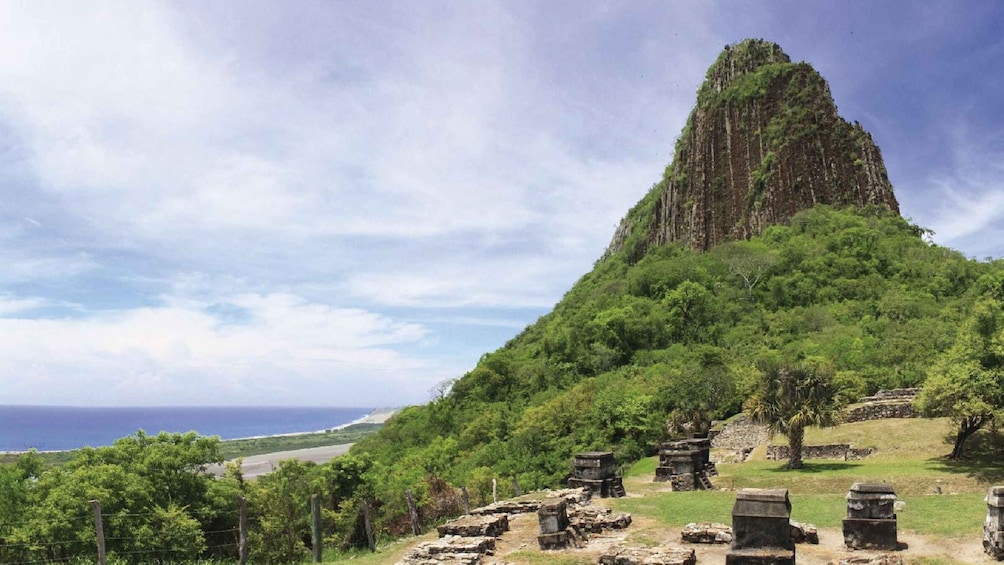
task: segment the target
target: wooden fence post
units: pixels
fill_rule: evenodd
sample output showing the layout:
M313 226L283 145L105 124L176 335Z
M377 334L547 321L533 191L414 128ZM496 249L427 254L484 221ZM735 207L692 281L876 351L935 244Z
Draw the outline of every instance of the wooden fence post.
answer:
M248 557L247 535L248 531L248 524L246 506L246 499L241 495L237 496L239 520L238 554L239 558L239 565L246 565Z
M414 536L419 536L420 529L418 512L412 491L409 489L405 491L406 499L408 506L410 516L412 531Z
M362 506L365 530L369 547L371 551L375 551L376 549L375 537L371 520L369 504L368 500L362 500Z
M94 513L94 521L96 533L97 549L97 565L105 565L106 561L105 556L105 542L100 502L97 500L91 500L90 503Z
M462 486L461 489L464 506L465 510L465 514L470 514L470 504L469 495L466 486Z
M518 497L522 496L522 492L520 488L516 477L514 476L512 480L514 495Z
M321 512L320 501L318 495L314 494L310 496L310 502L312 521L312 554L314 563L321 563L323 559L323 542L321 524Z
M494 477L492 480L492 489L493 503L497 503L498 501L497 488L497 481Z

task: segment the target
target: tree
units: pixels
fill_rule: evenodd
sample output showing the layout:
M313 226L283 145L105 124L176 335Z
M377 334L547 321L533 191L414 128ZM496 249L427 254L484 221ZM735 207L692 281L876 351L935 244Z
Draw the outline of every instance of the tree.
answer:
M828 427L836 423L841 401L833 379L833 373L830 368L802 362L793 364L779 364L769 363L761 366L761 377L753 394L747 401L745 409L753 421L766 425L771 436L779 432L787 437L789 445L789 458L786 469L795 469L803 467L802 454L805 429L810 426Z
M1000 303L993 299L983 299L974 306L972 315L960 329L954 345L937 360L916 401L916 407L921 414L931 417L950 417L957 429L950 460L963 458L965 443L974 433L998 417L1004 408L1004 322Z
M725 243L714 249L713 253L728 266L729 272L740 279L745 290L748 301L753 302L753 290L766 276L770 270L777 262L776 254L768 250L766 246L758 242L738 241Z

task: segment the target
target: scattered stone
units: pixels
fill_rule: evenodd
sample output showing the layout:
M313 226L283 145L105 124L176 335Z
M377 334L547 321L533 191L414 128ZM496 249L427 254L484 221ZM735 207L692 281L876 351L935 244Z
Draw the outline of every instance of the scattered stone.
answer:
M842 559L838 562L829 562L828 565L903 565L904 563L901 556L889 554L874 556L856 556Z
M730 550L726 555L726 565L795 565L795 544L792 538L792 529L790 523L791 504L786 489L757 489L748 488L738 491L733 509L733 541Z
M586 487L574 488L565 489L549 492L545 498L564 498L569 505L583 505L588 504L591 500L592 494L592 490Z
M987 505L987 515L985 519L983 531L983 545L985 553L998 560L1004 559L1004 486L994 486L989 489L985 501Z
M600 533L604 530L619 529L624 529L630 526L632 519L630 514L621 512L613 512L609 507L592 506L580 507L569 510L569 518L572 525L580 532L595 533Z
M617 464L612 452L584 452L577 455L574 460L573 467L573 476L567 481L570 488L589 488L593 494L602 497L619 497L626 496L621 477L617 476Z
M485 515L469 515L458 518L436 528L440 537L451 535L465 537L498 537L509 530L508 514L489 514Z
M733 540L732 527L719 523L702 522L700 523L690 523L685 526L681 532L681 539L683 543L706 544L730 544Z
M853 549L868 549L897 550L897 522L894 507L896 496L892 485L881 483L854 483L847 495L847 516L843 521L843 533L846 547Z
M792 539L797 544L819 544L819 541L817 529L815 525L806 523L802 523L791 520L790 523Z
M515 514L536 512L540 507L542 501L520 501L507 500L471 510L471 515L508 514Z
M601 555L598 561L599 565L697 565L696 554L694 550L671 547L654 547L652 548L617 548Z
M492 554L495 548L495 537L465 537L448 535L435 541L422 543L407 552L402 560L395 565L432 565L440 563L447 563L459 565L477 565L482 563L482 555Z

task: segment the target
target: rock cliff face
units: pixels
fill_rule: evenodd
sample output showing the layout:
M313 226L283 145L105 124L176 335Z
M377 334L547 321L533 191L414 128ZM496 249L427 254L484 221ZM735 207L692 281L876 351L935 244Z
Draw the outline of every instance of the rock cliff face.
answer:
M637 260L649 247L676 242L700 251L726 241L744 239L761 233L766 226L785 222L797 212L818 204L865 207L874 206L900 212L879 150L869 134L858 123L850 124L839 116L826 82L807 62L792 63L778 45L761 40L749 40L727 47L708 71L695 106L676 145L674 159L661 181L628 215L617 230L608 252L616 252L627 246L629 255Z

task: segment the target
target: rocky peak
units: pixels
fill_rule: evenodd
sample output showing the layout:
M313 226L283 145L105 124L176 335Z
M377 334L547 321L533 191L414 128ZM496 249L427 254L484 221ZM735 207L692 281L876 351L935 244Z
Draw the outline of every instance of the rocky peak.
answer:
M698 93L697 102L675 146L674 159L661 180L643 200L629 212L617 230L607 254L625 250L631 260L637 260L651 247L675 242L702 251L725 241L743 239L759 234L769 225L784 223L797 212L819 204L862 207L875 206L898 213L898 206L879 150L869 134L858 123L850 124L839 116L826 81L806 62L793 63L778 45L762 40L748 40L727 47L708 71Z
M734 83L738 77L755 71L763 65L783 63L790 63L790 57L782 51L777 44L758 39L751 39L732 45L726 46L715 62L707 71L705 86L712 89L716 92L721 92Z

